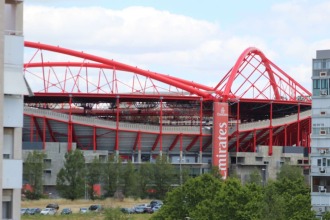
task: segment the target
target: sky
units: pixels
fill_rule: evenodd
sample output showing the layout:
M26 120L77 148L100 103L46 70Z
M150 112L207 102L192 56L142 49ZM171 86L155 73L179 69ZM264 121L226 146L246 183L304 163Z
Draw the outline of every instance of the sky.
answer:
M214 87L235 63L241 53L248 47L257 47L274 63L310 91L311 86L312 60L316 55L316 50L330 49L330 1L324 0L234 0L230 1L208 0L201 1L193 0L84 0L24 0L24 34L25 40L59 46L84 52L111 59L134 66L200 83Z

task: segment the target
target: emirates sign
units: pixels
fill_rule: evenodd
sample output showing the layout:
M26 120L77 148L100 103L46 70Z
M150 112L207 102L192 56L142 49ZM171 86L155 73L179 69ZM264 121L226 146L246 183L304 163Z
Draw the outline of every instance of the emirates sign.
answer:
M228 174L227 172L228 168L228 103L214 102L213 125L213 152L212 156L213 166L217 166L223 179L226 179Z

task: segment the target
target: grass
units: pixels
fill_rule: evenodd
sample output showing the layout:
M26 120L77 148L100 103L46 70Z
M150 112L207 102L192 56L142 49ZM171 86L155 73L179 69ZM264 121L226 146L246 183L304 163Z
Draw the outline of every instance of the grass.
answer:
M93 204L101 204L105 208L130 207L140 204L146 203L150 203L151 200L144 200L124 199L123 201L119 201L114 199L98 200L94 201L88 200L77 200L73 201L62 199L42 199L44 200L28 201L22 201L21 208L34 208L38 207L42 209L46 207L47 204L52 203L58 203L60 208L58 212L55 216L47 216L37 215L33 216L27 215L22 216L21 220L46 220L50 219L73 220L103 220L105 216L101 213L95 213L79 214L79 208L84 207L88 207ZM131 214L130 217L131 220L147 220L151 218L152 214ZM59 215L60 211L64 208L71 208L74 213L71 215Z

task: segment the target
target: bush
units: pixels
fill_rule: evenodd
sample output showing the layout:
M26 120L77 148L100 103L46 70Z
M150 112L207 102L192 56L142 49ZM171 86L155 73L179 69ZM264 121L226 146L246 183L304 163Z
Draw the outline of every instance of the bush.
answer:
M123 213L119 208L110 208L105 210L105 220L128 220L130 219L128 214Z

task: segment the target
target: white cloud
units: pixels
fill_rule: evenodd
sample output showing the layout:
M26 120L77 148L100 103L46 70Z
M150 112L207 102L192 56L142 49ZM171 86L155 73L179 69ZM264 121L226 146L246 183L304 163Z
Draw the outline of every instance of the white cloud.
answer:
M258 47L267 57L308 89L310 88L311 60L315 55L315 49L330 49L330 32L327 28L330 24L330 14L325 12L330 10L330 4L326 1L297 1L293 0L273 5L268 11L263 11L258 14L253 14L234 24L228 25L223 30L219 24L227 22L225 20L214 23L153 8L136 6L118 10L99 7L71 8L65 8L27 5L25 9L24 24L25 39L87 52L103 57L112 59L132 65L209 85L215 85L234 64L241 53L248 47Z

